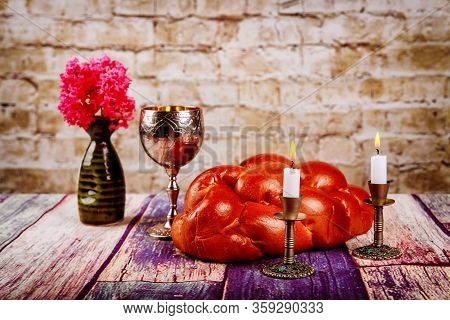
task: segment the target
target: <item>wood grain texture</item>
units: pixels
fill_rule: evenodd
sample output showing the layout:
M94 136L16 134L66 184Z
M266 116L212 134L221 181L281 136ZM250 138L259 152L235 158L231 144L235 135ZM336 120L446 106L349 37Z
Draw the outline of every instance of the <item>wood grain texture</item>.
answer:
M164 221L166 215L168 211L168 202L165 194L158 194L150 204L143 217L126 240L118 253L100 276L99 281L142 281L168 283L173 282L202 281L216 281L220 282L224 279L225 265L218 263L205 262L187 256L175 248L171 241L160 241L151 239L147 233L147 229L158 221Z
M344 246L329 250L315 251L307 252L297 255L297 259L310 264L316 269L316 273L311 277L295 280L283 280L270 278L263 275L260 270L263 263L270 263L276 260L266 260L262 262L229 265L228 269L223 298L228 299L367 299L367 294L359 272Z
M66 196L59 194L48 195L44 194L40 195L26 194L21 194L3 198L5 199L0 204L0 252L24 231L38 220L62 200Z
M195 300L220 299L222 292L222 283L218 282L208 282L204 281L177 283L157 283L136 281L130 282L98 282L87 297L87 299L98 299L102 300L109 299L121 299L142 300L146 299L157 300L174 300L178 299Z
M366 284L368 293L371 299L443 299L447 300L450 299L450 267L426 266L404 265L395 265L397 266L367 267L361 269L362 277Z
M248 263L226 265L201 261L185 255L174 248L171 242L156 241L149 238L145 230L158 221L164 220L168 207L166 195L162 194L153 199L145 195L128 195L125 220L117 224L100 227L82 225L78 219L76 196L50 195L0 195L0 299L72 299L76 298L99 299L368 299L450 299L450 237L438 225L446 223L448 215L448 195L419 195L419 201L411 195L393 195L396 203L385 210L385 243L400 247L405 255L400 259L375 262L351 258L348 250L373 242L372 231L347 242L348 247L343 246L329 250L316 250L303 253L297 258L311 264L317 269L312 277L293 281L279 280L266 277L259 272L262 265L276 260L270 259Z
M361 266L377 266L397 264L449 265L450 261L450 238L436 224L433 220L414 199L411 195L391 195L397 202L389 207L385 207L384 214L384 243L388 245L397 247L401 250L403 254L400 258L387 261L375 261L359 259L355 259L357 264ZM366 234L359 236L346 242L350 252L357 247L369 244L373 242L373 229Z
M143 195L129 195L127 201L125 220L114 225L99 227L83 225L79 221L78 217L76 196L70 195L55 208L47 213L36 223L3 250L0 255L0 299L74 299L77 295L96 273L109 256L134 216L139 215L147 197Z
M414 198L424 207L425 211L429 214L434 218L436 223L444 230L449 237L450 235L450 194L423 194L419 195L413 195Z

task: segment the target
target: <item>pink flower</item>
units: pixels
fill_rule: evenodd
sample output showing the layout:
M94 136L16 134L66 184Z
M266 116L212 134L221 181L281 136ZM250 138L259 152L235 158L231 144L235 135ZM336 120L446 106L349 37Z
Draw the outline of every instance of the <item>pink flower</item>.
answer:
M85 129L87 129L94 119L95 115L100 115L111 121L110 129L114 130L120 127L128 128L128 122L133 119L135 107L135 100L127 95L127 91L131 82L130 78L126 74L127 69L119 62L111 59L106 55L103 55L96 59L91 59L87 62L80 63L76 57L67 63L65 73L60 75L61 80L60 91L60 101L58 108L62 114L66 122L71 125L77 125Z

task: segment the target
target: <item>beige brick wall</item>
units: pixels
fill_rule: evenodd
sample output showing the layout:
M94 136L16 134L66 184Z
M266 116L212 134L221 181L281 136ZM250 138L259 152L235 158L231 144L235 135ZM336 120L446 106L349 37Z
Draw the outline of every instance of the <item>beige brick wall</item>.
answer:
M58 112L58 76L64 69L66 61L74 56L93 57L104 52L126 64L133 81L131 93L140 106L145 103L170 104L198 104L203 106L208 130L201 154L180 175L181 186L185 189L198 171L219 163L237 163L246 156L265 151L286 153L289 130L293 127L301 140L301 157L306 160L318 159L336 164L353 184L364 185L368 177L369 158L373 151L372 139L377 130L381 132L383 153L388 154L390 178L395 179L392 192L450 192L450 84L450 7L445 0L284 0L169 0L136 1L132 0L10 0L0 2L0 192L75 192L79 164L89 141L83 129L66 126ZM114 143L125 167L128 192L158 192L166 186L167 179L163 171L147 159L140 148L136 118L128 130L121 130L114 134ZM267 123L270 130L252 130Z

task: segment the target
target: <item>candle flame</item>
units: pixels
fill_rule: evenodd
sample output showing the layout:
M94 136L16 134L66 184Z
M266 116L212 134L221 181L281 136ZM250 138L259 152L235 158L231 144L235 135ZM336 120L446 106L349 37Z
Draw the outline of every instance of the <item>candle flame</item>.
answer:
M291 160L295 159L296 157L296 146L294 141L291 141L291 142L289 150L289 156Z
M375 148L378 149L379 149L381 144L380 140L380 136L379 132L377 132L375 138Z

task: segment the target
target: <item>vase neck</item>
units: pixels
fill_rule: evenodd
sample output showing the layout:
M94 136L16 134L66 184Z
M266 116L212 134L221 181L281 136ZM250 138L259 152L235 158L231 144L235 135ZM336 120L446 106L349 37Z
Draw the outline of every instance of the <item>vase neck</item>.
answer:
M108 119L101 117L96 116L94 120L89 126L87 130L86 130L92 140L99 141L110 141L111 136L114 131L110 130L110 127L109 129L111 123Z

